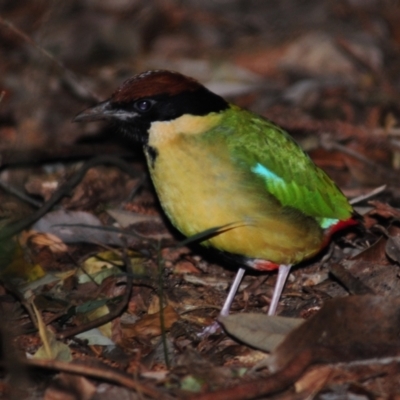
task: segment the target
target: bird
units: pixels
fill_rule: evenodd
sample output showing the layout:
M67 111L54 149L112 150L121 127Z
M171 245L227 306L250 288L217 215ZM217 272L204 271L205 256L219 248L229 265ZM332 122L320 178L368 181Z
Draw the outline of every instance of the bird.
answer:
M266 118L232 104L194 79L177 72L166 70L149 70L126 80L109 98L80 113L73 120L77 122L104 120L111 121L118 129L143 147L150 175L162 208L171 222L183 235L190 237L217 227L217 233L206 238L201 244L218 252L239 267L226 299L220 312L221 316L227 316L246 269L251 268L260 271L278 271L277 279L267 315L275 315L288 274L292 266L315 256L328 245L334 233L356 223L353 210L347 199L330 177L316 165L287 132Z

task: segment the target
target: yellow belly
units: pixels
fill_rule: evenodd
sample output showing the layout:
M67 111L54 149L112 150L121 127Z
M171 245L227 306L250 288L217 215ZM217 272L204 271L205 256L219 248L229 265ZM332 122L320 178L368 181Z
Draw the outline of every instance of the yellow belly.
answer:
M317 223L312 219L296 213L289 214L258 184L250 174L238 171L233 166L228 154L223 155L223 144L216 143L205 148L188 136L182 135L157 148L157 156L153 166L149 156L147 156L151 175L162 206L173 224L187 237L208 229L229 224L234 224L232 228L225 231L203 243L225 251L250 257L263 259L280 264L295 264L313 255L321 248L322 232Z

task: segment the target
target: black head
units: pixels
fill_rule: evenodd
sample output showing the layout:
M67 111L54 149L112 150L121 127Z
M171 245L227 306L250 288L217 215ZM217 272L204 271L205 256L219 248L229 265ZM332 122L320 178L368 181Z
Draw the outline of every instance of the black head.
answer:
M220 112L228 107L228 103L221 97L211 92L195 80L175 72L158 70L138 74L124 82L112 95L109 99L93 107L86 110L75 117L74 121L110 120L116 122L121 129L133 135L138 140L146 144L147 138L147 132L152 122L173 120L185 114L203 116L213 112Z

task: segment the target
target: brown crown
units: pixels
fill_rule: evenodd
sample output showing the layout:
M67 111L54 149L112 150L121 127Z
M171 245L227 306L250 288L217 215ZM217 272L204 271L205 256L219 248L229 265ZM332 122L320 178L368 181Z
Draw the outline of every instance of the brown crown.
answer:
M150 70L137 75L125 81L113 94L111 98L112 101L118 103L133 101L137 99L159 95L167 95L172 96L184 92L197 90L203 86L193 79L176 72L161 70Z

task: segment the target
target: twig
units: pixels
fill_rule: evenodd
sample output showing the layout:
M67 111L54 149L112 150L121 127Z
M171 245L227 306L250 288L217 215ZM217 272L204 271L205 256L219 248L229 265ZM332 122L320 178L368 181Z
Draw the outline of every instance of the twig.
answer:
M356 360L344 363L337 363L338 367L343 367L341 366L348 367L369 366L372 364L385 365L392 363L400 363L400 355L395 355L397 356L378 357L370 358L362 360Z
M35 316L35 314L30 303L24 296L17 287L15 287L13 283L9 280L3 279L1 281L7 291L8 291L17 297L17 298L21 304L25 309L27 312L32 323L36 330L38 329L37 320Z
M148 175L144 174L139 178L139 180L131 191L126 201L128 202L132 201L140 189L143 185ZM122 205L121 206L122 208Z
M9 185L0 180L0 188L1 188L5 191L13 195L23 201L37 208L41 207L43 204L40 202L27 195L19 190Z
M304 372L314 361L312 351L308 349L302 351L290 361L286 367L278 372L267 377L251 381L229 388L193 396L185 398L187 400L248 400L257 398L263 396L280 392L290 387Z
M126 286L125 291L123 297L117 306L107 314L88 323L74 327L58 333L55 335L59 339L64 339L68 337L74 336L80 333L103 325L111 321L121 314L129 302L130 296L132 290L133 282L133 278L129 272L126 276ZM128 256L125 258L129 260Z
M64 197L70 194L76 185L81 181L88 170L93 167L100 164L112 164L117 166L122 170L132 176L133 174L132 169L129 164L119 158L107 156L100 156L92 159L85 163L72 178L61 186L44 205L28 217L16 222L7 225L0 230L0 241L13 236L34 223L49 211Z
M371 198L381 193L386 189L387 185L383 185L379 187L378 187L367 193L363 195L358 196L350 200L349 203L352 205L354 205L363 201Z
M134 380L125 374L116 370L96 367L85 365L54 360L32 359L26 359L21 361L23 366L24 365L35 368L41 368L51 370L55 370L78 375L82 375L93 378L109 381L136 391L152 398L166 400L171 398L171 397L158 391L147 384L145 385Z
M371 361L375 361L381 364L387 364L391 362L398 362L400 349L398 345L388 345L382 354L382 357L371 358L367 360L355 360L349 359L349 350L346 346L336 345L338 346L326 347L319 345L313 348L306 348L302 350L289 361L287 365L277 372L267 377L252 380L232 387L198 395L185 397L186 400L251 400L284 391L294 384L310 366L317 364L358 365L368 365ZM390 353L390 357L385 356Z

